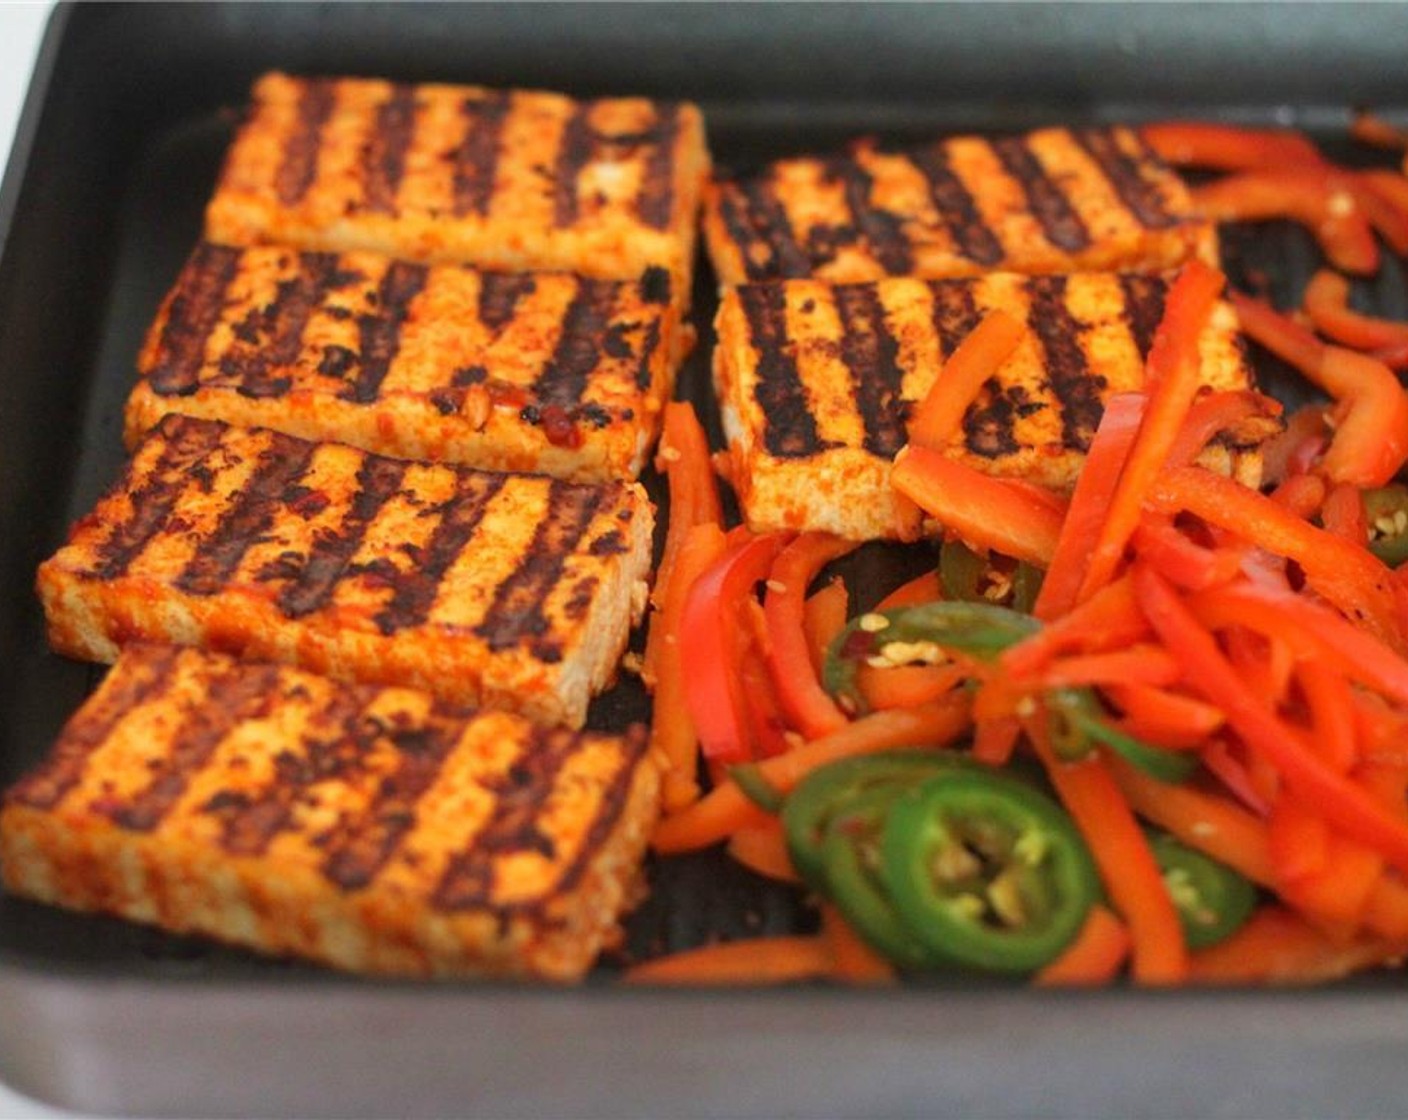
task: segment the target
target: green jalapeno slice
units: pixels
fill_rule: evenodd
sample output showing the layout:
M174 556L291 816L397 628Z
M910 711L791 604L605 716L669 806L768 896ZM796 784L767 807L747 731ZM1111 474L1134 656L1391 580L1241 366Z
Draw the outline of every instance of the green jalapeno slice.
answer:
M1384 487L1364 490L1363 497L1369 533L1368 548L1387 565L1395 568L1408 560L1408 488L1401 484L1392 484Z
M1257 893L1252 883L1229 867L1182 843L1169 834L1148 830L1150 846L1181 921L1188 948L1196 950L1215 945L1237 931L1249 918L1256 905Z
M1077 934L1100 890L1094 863L1072 823L1051 800L1021 782L996 773L955 769L937 776L896 799L890 807L881 842L883 881L903 923L934 955L952 964L1003 972L1030 972L1055 959Z

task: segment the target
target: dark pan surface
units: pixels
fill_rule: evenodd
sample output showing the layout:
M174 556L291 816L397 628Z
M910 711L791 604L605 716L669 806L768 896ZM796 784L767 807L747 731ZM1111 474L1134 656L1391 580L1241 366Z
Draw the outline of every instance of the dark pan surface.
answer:
M897 142L952 131L1181 116L1302 124L1333 146L1353 104L1372 104L1399 120L1408 109L1401 64L1408 44L1408 8L1389 6L653 6L104 5L59 10L49 33L0 203L0 658L0 785L36 761L99 674L45 652L32 571L116 474L121 462L120 417L142 333L198 234L203 205L252 77L269 68L693 98L703 103L716 160L732 168L839 143L864 132ZM1354 1115L1385 1110L1408 1076L1393 1052L1408 1042L1404 992L1396 976L1321 993L1045 994L962 980L900 993L801 991L725 995L623 991L610 984L613 961L582 991L372 984L0 897L0 1073L26 1092L75 1107L146 1114L885 1114ZM652 897L632 920L626 958L725 936L810 928L816 919L796 893L706 853L652 866ZM1290 301L1320 258L1302 230L1273 225L1227 237L1233 280ZM861 607L932 558L922 551L867 547L846 565ZM694 301L702 340L682 378L685 393L705 402L714 298L705 268ZM1375 282L1359 286L1363 306L1408 315L1401 262L1390 259ZM593 725L614 726L649 714L642 692L629 680L593 708ZM1268 362L1263 371L1270 389L1292 404L1304 391Z

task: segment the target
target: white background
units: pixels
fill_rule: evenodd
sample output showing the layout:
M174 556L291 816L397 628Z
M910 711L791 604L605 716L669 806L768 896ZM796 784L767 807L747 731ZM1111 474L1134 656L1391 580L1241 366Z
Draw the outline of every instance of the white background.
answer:
M47 0L0 0L0 165L7 163L14 131L17 124L49 10ZM72 1115L47 1108L11 1092L0 1084L0 1118L11 1120L66 1117ZM0 1007L0 1016L6 1012Z

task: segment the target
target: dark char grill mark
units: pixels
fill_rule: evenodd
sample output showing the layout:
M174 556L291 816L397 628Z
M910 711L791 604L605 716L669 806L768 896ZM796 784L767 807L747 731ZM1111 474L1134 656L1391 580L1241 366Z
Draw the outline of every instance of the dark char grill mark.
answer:
M389 265L379 287L376 313L359 317L360 369L356 378L343 392L344 398L365 404L375 400L400 345L400 332L409 313L411 304L424 288L428 272L425 266L399 261Z
M478 300L478 317L492 336L497 336L513 318L520 301L531 296L536 291L536 284L531 274L520 274L485 272L481 274L481 283Z
M1036 156L1021 137L1005 137L992 140L991 145L1007 173L1021 184L1031 210L1051 243L1069 252L1076 252L1090 246L1090 236L1084 224L1056 181L1050 178Z
M391 577L394 587L390 601L373 619L380 631L388 636L400 630L424 624L438 596L442 579L473 537L491 501L504 485L504 476L463 470L459 475L455 494L438 509L439 521L425 546L409 568Z
M360 815L345 824L336 834L323 839L328 854L322 868L324 875L344 891L358 890L370 884L416 823L416 807L437 777L444 762L461 738L464 722L433 714L422 726L406 727L382 724L382 734L393 742L397 751L396 769L382 777L369 803Z
M1032 409L1023 386L1014 386L1005 392L994 377L984 383L981 394L966 411L963 420L966 447L975 454L994 459L1015 453L1021 448L1015 436L1015 424L1017 419Z
M287 206L295 205L303 198L315 178L317 158L321 143L321 133L335 106L334 83L327 79L313 79L306 82L298 103L295 129L286 140L275 177L275 188L280 202Z
M240 723L266 715L274 703L280 669L274 665L248 666L236 662L212 681L199 701L186 713L150 783L127 802L107 809L104 814L124 829L150 831L157 827L184 793L192 776L205 766L217 747Z
M561 660L562 650L547 637L551 625L543 610L547 599L562 577L567 558L576 548L609 492L597 487L577 485L555 479L549 484L546 515L537 524L532 538L515 570L498 585L486 615L474 631L496 653L528 641L534 657L551 664Z
M262 854L278 834L291 826L294 807L318 782L351 780L361 773L380 727L363 718L364 705L376 696L376 690L337 688L330 700L313 709L296 750L284 748L273 757L273 772L259 791L235 791L216 793L202 808L221 823L221 846L231 855L254 856Z
M91 574L100 580L111 580L120 577L154 537L162 532L172 511L191 480L192 471L204 461L218 445L226 426L221 423L169 416L158 425L154 437L162 439L163 445L153 467L131 494L132 518L116 525L96 548L96 564Z
M621 740L624 756L610 783L602 793L593 822L573 858L559 879L555 889L559 894L575 888L592 857L601 847L621 816L639 762L648 748L649 736L641 725L634 724L627 728Z
M975 329L979 321L971 283L963 280L931 281L929 285L933 300L933 321L943 360L947 361L965 337Z
M724 184L721 189L721 216L733 240L738 244L748 278L754 280L784 277L804 277L811 274L813 262L796 238L783 206L767 182L758 180L747 180ZM765 249L764 258L758 261L755 249L760 246Z
M195 391L207 341L220 320L228 290L237 272L241 253L238 249L203 242L198 245L181 274L161 336L157 362L148 375L152 390L163 395L186 395Z
M1028 325L1043 347L1046 375L1061 406L1063 444L1070 450L1086 451L1103 414L1101 392L1105 386L1104 379L1091 374L1080 339L1084 327L1071 314L1065 302L1066 278L1062 276L1031 277L1025 282L1029 297Z
M268 530L281 506L288 504L291 490L306 473L317 447L314 443L271 432L270 445L261 455L252 475L241 489L231 497L230 505L209 535L199 542L191 559L176 580L176 586L187 593L198 595L213 595L225 587L247 551Z
M960 179L951 169L944 146L935 144L910 152L910 160L923 174L929 185L929 192L937 213L961 254L976 263L986 267L996 266L1004 257L1004 250L996 235L984 222L974 199Z
M668 229L673 210L674 150L679 128L679 106L671 103L661 105L649 139L651 146L646 159L637 201L637 212L642 223L656 229Z
M404 174L406 154L412 140L416 104L414 86L396 85L389 99L377 108L372 133L363 154L363 175L367 208L378 212L391 213L396 212L396 196Z
M1156 185L1146 179L1140 174L1137 162L1124 152L1118 143L1114 132L1107 129L1084 129L1073 132L1074 138L1098 165L1128 209L1145 228L1160 229L1177 225L1179 220L1165 209L1163 197ZM1151 160L1156 158L1145 148L1146 158Z
M281 591L276 605L289 618L299 618L323 608L331 599L338 583L346 573L371 524L383 506L399 491L407 466L404 462L367 454L357 472L358 490L335 533L317 540L300 571Z
M344 279L336 255L324 253L299 254L299 268L296 274L278 284L274 301L257 313L260 328L251 347L233 349L220 360L221 374L232 381L242 395L253 398L279 397L289 390L291 382L289 376L273 377L272 372L295 362L300 355L303 337L311 316L324 302L328 293Z
M740 286L738 296L749 326L750 338L757 355L755 398L764 416L764 444L769 454L777 458L805 458L835 446L819 439L816 423L787 337L785 288L778 283Z
M830 162L827 167L827 177L841 183L853 226L865 237L871 251L884 270L891 275L905 275L911 270L912 260L909 245L900 220L896 215L873 204L870 199L874 179L854 159L842 158Z
M81 780L90 755L107 740L122 720L138 708L159 697L170 687L179 651L172 646L153 646L147 648L141 661L128 661L126 675L95 704L91 702L68 724L54 749L39 769L29 774L5 795L5 802L46 810L54 808Z
M453 208L457 217L468 214L487 215L493 195L502 129L511 109L511 94L500 91L489 91L481 97L465 100L460 107L465 123L465 136L455 155L453 178Z
M564 316L562 331L550 360L533 385L533 394L541 406L555 405L569 409L579 405L588 377L600 360L599 348L605 339L618 289L618 282L583 277L578 279L578 288Z
M872 454L888 459L894 457L907 441L899 348L885 321L884 310L873 284L837 286L833 291L842 326L841 355L850 373L857 407L865 430L863 446Z
M1166 281L1160 277L1125 273L1119 276L1125 307L1124 315L1141 358L1147 360L1157 328L1162 319L1168 287Z
M591 102L583 102L575 106L564 127L555 163L553 179L554 201L554 222L557 227L566 228L575 224L578 217L578 181L583 168L593 158L595 140L590 124Z
M469 841L466 849L452 857L432 896L431 904L442 912L486 908L492 905L497 865L503 858L517 853L535 851L551 859L556 855L553 843L538 827L539 818L566 761L579 749L579 736L565 729L534 728L524 750L500 779L485 783L495 796L494 810L482 830Z

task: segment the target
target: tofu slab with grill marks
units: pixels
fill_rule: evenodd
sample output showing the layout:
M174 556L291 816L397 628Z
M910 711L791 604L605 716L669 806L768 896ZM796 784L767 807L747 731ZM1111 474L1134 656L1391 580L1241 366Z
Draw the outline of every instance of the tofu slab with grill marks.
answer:
M333 439L383 454L504 470L533 471L576 480L632 479L639 473L683 353L678 307L670 298L670 276L658 267L638 281L600 280L561 273L509 274L395 261L373 253L325 254L270 247L242 249L203 243L195 250L157 316L138 361L141 378L127 406L126 432L129 448L168 411L268 428L310 439Z
M895 275L943 278L977 275L992 271L1049 274L1104 270L1159 271L1173 268L1196 256L1216 264L1216 225L1194 214L1186 186L1130 128L1052 128L1001 138L957 137L905 150L887 150L865 141L832 158L804 157L776 161L755 176L715 181L706 191L705 235L710 256L722 284L807 276L844 284Z
M410 975L491 975L578 980L617 931L619 917L635 898L641 860L658 808L658 777L640 726L616 736L539 727L513 714L449 709L419 690L338 684L310 672L173 647L130 646L38 767L7 792L0 806L0 869L7 890L42 901L210 936L267 953L300 956L345 970Z
M557 270L615 279L636 278L652 265L669 271L685 299L689 293L697 211L709 164L701 115L695 105L635 98L576 100L554 93L433 84L410 85L355 78L299 78L272 72L255 83L250 111L232 144L205 219L209 239L235 245L265 243L336 252L366 249L416 261L458 261L504 271Z
M746 519L756 529L826 530L854 539L913 539L929 532L915 507L893 491L888 482L892 460L907 441L906 424L911 408L929 392L944 361L989 310L1002 309L1028 324L1026 336L969 408L947 454L979 470L1067 491L1074 482L1109 395L1142 387L1145 361L1171 279L1165 276L1091 273L1035 277L1006 274L941 281L895 278L864 284L832 286L813 279L745 285L726 292L718 315L714 373L735 484ZM1203 385L1214 390L1246 389L1254 384L1230 306L1220 302L1200 341ZM1255 448L1279 423L1259 416L1213 442L1201 461L1256 486L1261 462Z
M425 688L451 703L497 705L551 722L581 726L591 697L611 681L632 624L643 608L653 519L650 503L637 483L578 484L536 475L487 472L379 457L350 447L170 415L150 431L121 479L73 529L67 543L39 569L38 584L54 649L71 656L109 662L133 639L161 640L301 665L345 679Z

